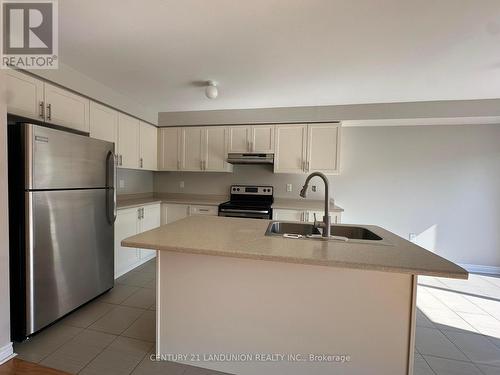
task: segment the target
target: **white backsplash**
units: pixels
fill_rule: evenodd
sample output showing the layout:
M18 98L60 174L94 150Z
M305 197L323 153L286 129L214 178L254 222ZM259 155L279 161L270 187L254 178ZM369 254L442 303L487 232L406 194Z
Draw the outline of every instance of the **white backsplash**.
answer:
M153 181L153 172L149 171L134 170L128 169L123 169L119 168L117 175L117 186L118 184L117 194L149 193L153 191L154 186Z
M274 187L274 193L276 197L285 198L293 198L300 199L299 194L307 175L281 174L274 174L270 165L235 165L232 173L210 173L202 172L198 173L194 172L185 173L181 172L161 172L155 173L154 180L155 191L163 193L212 194L218 195L229 194L229 189L232 184L254 185L270 185ZM323 183L319 178L311 181L311 185L317 186L317 191L314 193L309 189L308 198L315 199L322 199L324 188ZM292 191L287 193L286 188L286 184L292 184ZM184 188L181 188L181 182L184 182ZM330 177L331 180L336 177Z

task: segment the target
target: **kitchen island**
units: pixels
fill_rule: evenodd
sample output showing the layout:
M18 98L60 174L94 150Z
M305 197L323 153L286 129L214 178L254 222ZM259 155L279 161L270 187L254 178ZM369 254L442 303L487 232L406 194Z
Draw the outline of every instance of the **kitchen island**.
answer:
M362 226L381 237L381 241L350 240L346 242L315 239L287 239L280 236L265 236L270 221L234 218L193 216L129 238L121 242L125 246L157 250L157 333L156 352L160 359L172 360L205 368L237 374L412 374L415 322L416 274L458 278L467 278L467 272L456 265L379 227Z

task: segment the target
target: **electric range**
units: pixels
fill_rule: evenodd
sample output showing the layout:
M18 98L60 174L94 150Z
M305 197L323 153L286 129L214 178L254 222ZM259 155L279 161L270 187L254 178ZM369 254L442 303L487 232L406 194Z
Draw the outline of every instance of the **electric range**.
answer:
M219 205L218 216L263 219L272 219L273 190L273 186L241 185L232 185L230 189L230 201L223 203Z

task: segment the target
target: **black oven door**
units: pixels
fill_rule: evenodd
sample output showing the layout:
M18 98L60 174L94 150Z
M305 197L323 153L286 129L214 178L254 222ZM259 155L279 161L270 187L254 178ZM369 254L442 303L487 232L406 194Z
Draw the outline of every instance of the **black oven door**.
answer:
M229 209L219 209L219 216L230 217L244 218L265 219L271 219L272 215L271 210L249 210Z

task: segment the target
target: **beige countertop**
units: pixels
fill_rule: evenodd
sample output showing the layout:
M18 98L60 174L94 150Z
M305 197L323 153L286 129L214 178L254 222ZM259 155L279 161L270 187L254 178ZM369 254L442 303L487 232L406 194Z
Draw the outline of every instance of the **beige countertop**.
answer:
M117 209L122 209L138 207L150 204L157 204L162 202L162 200L157 198L149 197L151 198L137 198L121 199L117 200Z
M383 271L390 272L458 278L467 278L467 272L455 264L379 227L373 226L364 226L384 239L384 243L358 241L346 242L305 239L296 240L264 235L270 221L212 216L192 216L123 240L122 246L188 253L294 263L302 264Z
M161 203L204 205L218 206L220 204L230 199L226 196L220 195L179 194L163 194L155 195L149 193L145 194L134 194L118 196L117 209L132 208L148 204ZM272 208L279 209L308 210L315 210L322 211L324 207L324 202L319 200L300 199L280 198L275 198ZM342 208L335 205L331 202L331 212L344 212Z

